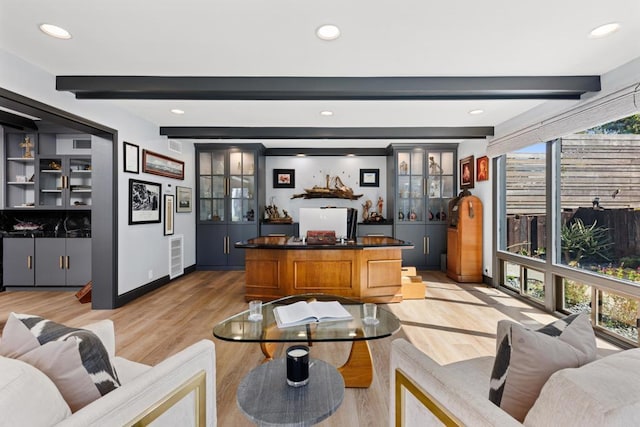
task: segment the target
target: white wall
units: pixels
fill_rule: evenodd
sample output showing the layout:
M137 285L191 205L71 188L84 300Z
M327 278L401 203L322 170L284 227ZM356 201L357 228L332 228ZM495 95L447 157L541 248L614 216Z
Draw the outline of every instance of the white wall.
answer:
M40 69L5 51L0 49L0 87L109 127L118 130L118 215L119 219L118 236L118 293L123 294L168 274L168 236L163 236L163 224L155 224L128 226L128 178L134 178L161 183L165 195L171 184L171 192L175 193L175 184L194 188L194 145L183 142L183 153L179 154L168 150L166 137L160 137L158 127L115 106L98 100L77 100L70 92L59 92L55 90L55 77ZM185 162L185 182L142 173L138 174L123 173L122 141L126 141L139 145L141 150L145 148L181 160ZM183 234L185 238L185 266L195 264L195 212L190 214L182 213L175 216L175 234Z
M483 274L489 277L493 277L492 266L492 260L494 248L492 244L493 236L492 186L495 172L490 161L489 168L489 180L479 182L475 181L474 188L469 191L481 200L483 205ZM475 168L475 161L480 157L485 156L487 143L481 140L468 140L461 143L458 148L458 158L461 159L471 155L474 155L474 170Z
M300 207L318 207L329 206L357 208L359 212L359 221L362 221L362 206L367 200L371 200L375 206L379 196L384 200L383 215L388 218L386 213L389 204L387 199L386 156L356 156L352 157L342 156L310 156L306 157L282 156L267 156L266 161L266 196L265 200L267 204L274 203L278 206L280 214L286 209L293 219L297 222ZM315 199L291 198L294 194L303 194L305 188L311 189L314 185L324 187L326 182L325 177L326 173L332 176L339 176L343 184L351 188L356 195L363 194L358 200L338 199L327 199L319 198ZM273 169L295 169L295 188L291 189L273 188ZM360 178L359 173L360 169L380 169L379 187L361 187L359 182ZM259 212L264 212L262 205Z

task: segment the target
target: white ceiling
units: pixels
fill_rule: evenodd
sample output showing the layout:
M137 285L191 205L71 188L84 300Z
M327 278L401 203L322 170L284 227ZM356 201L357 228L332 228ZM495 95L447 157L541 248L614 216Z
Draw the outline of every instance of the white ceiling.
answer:
M40 67L54 75L249 76L539 76L602 75L640 56L640 0L539 0L527 2L509 0L459 1L397 0L326 0L319 3L299 0L102 0L0 0L0 48ZM120 100L110 101L160 126L284 126L307 127L497 126L545 101L504 100L458 101L194 101ZM64 41L51 38L38 31L40 23L52 23L68 29L74 38ZM329 43L315 37L315 29L326 22L340 26L342 36ZM589 39L588 32L609 21L623 24L620 30L607 38ZM265 141L266 146L293 146L285 141ZM486 113L472 117L467 111L480 108ZM172 107L186 112L180 116L170 113ZM319 114L324 109L335 113L330 118ZM387 141L371 141L369 145L387 145Z

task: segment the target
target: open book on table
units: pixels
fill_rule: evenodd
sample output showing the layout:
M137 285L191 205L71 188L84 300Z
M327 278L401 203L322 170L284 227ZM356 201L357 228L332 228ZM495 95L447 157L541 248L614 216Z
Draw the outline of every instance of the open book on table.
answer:
M317 301L309 302L301 301L289 305L274 307L274 313L276 321L279 328L300 325L317 322L335 321L352 319L353 317L338 301Z

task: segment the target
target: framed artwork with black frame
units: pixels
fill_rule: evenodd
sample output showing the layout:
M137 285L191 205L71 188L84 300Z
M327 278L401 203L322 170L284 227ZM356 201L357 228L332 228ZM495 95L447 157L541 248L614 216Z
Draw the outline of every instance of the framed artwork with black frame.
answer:
M124 172L133 173L139 174L139 146L125 141L124 143L123 156L123 162Z
M474 156L472 155L464 158L460 160L460 189L467 189L474 188Z
M175 196L171 194L166 194L164 197L164 235L174 235L174 212Z
M192 210L192 189L189 187L176 186L176 195L177 201L176 208L176 212L180 213L191 212Z
M143 149L143 157L142 166L143 172L176 179L183 180L184 178L184 162L174 159L170 157L149 151L150 150Z
M360 169L360 187L379 187L379 169Z
M161 201L161 184L134 179L129 179L129 225L153 223L161 223L161 213L160 209Z
M273 169L273 188L295 188L295 169Z

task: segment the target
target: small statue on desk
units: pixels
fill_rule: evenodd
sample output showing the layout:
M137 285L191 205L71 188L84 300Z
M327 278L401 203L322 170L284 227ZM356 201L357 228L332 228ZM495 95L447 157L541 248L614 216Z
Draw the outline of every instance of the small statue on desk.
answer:
M35 146L34 145L31 141L29 136L25 136L24 142L20 143L20 147L25 149L24 153L22 157L25 158L33 158L33 153L31 149Z

